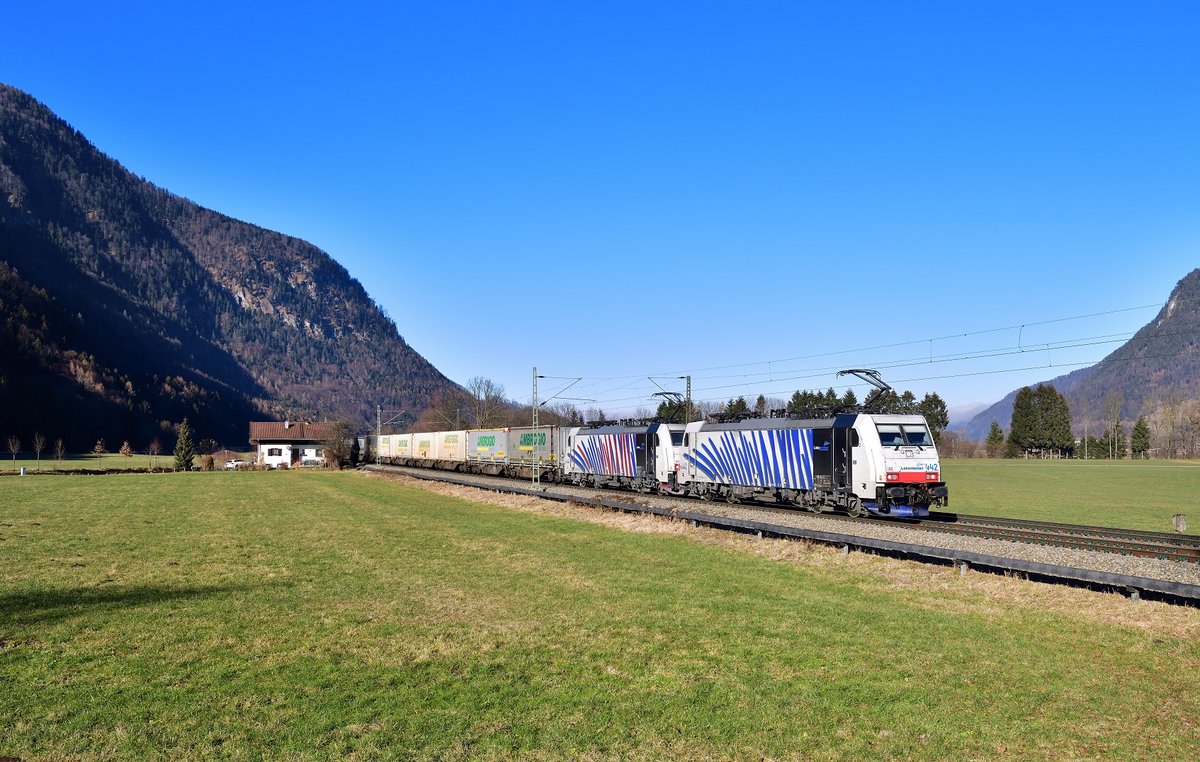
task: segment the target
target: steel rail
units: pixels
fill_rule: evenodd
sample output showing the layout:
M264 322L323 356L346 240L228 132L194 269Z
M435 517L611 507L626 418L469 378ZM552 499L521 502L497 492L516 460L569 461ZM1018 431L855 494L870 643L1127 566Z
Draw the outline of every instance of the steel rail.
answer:
M1090 525L1079 525L1037 520L962 514L940 514L955 517L951 521L976 525L1013 526L1032 529L1041 528L1064 532L1072 531L1088 536L1107 536L1179 546L1200 548L1200 535L1119 528Z
M878 517L857 518L835 513L824 512L819 515L833 521L877 523L882 520L926 531L1092 551L1189 563L1200 563L1200 537L1193 535L1176 535L1139 530L1127 530L1109 527L1098 527L1009 518L978 517L961 514L937 513L927 519ZM777 512L793 511L770 503L760 503L755 508Z
M1028 528L1016 525L1006 525L934 522L917 524L917 528L925 531L1012 541L1033 544L1046 545L1176 561L1196 563L1200 562L1200 547L1185 547L1135 539L1126 539L1116 536L1093 536L1078 532L1076 528L1065 525L1062 529L1038 527Z

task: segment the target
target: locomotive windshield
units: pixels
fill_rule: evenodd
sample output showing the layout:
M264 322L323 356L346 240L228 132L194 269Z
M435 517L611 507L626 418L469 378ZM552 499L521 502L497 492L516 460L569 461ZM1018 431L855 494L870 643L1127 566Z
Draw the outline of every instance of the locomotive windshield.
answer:
M898 447L905 444L904 438L900 425L884 425L882 424L877 426L881 441L882 447Z
M909 446L928 447L934 446L934 443L926 427L919 425L906 425L902 427L904 432L906 442Z
M880 424L877 426L882 447L933 447L934 443L927 428L919 424L902 425L892 424Z

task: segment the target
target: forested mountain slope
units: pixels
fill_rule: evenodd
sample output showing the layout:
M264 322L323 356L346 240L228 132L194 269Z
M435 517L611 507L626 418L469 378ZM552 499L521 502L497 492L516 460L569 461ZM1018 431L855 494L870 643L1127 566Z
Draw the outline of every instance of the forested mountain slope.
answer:
M1120 405L1120 418L1127 426L1140 415L1150 413L1163 404L1176 405L1182 401L1200 399L1200 268L1188 274L1177 284L1166 304L1151 322L1144 326L1126 343L1095 365L1048 381L1067 397L1077 434L1081 434L1085 420L1092 431L1099 431L1109 414L1110 405ZM962 430L969 438L983 440L993 419L1008 428L1016 390L976 416Z
M171 441L170 425L188 415L198 436L233 444L245 442L248 419L269 416L373 420L374 404L383 401L419 412L435 393L455 386L403 341L396 328L341 265L311 244L209 211L131 174L28 94L0 84L0 435L64 437L71 448L88 446L100 437L142 448L153 435Z

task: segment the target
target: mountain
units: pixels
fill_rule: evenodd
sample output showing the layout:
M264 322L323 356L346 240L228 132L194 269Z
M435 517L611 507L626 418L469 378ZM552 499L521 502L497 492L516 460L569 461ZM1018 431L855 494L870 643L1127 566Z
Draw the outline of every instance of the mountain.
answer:
M357 423L373 422L378 402L419 413L435 394L457 387L403 341L394 325L343 267L311 244L210 211L133 175L28 94L0 84L0 436L18 435L28 448L35 430L79 450L104 437L114 451L124 439L140 450L154 437L173 442L172 426L189 416L195 437L244 445L251 418L347 418Z
M1165 305L1151 322L1142 328L1126 343L1095 365L1044 382L1054 385L1068 400L1076 433L1082 432L1085 421L1092 431L1100 431L1110 404L1120 404L1120 418L1127 426L1140 415L1151 412L1157 405L1165 402L1200 398L1200 269L1196 269L1179 281ZM985 410L960 429L965 436L978 440L985 438L992 421L996 419L1007 431L1016 394L1016 390Z

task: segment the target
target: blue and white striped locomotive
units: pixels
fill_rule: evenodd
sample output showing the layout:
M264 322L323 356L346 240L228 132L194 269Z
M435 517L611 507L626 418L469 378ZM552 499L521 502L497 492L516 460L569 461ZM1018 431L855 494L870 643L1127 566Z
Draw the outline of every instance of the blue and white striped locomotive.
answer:
M938 454L928 426L923 416L845 413L827 419L799 420L783 418L750 419L729 423L654 424L635 426L513 428L397 435L374 438L372 451L381 462L522 477L600 487L612 487L733 502L764 499L813 511L843 510L855 517L868 514L903 517L927 517L930 507L949 504L947 487L941 476Z

